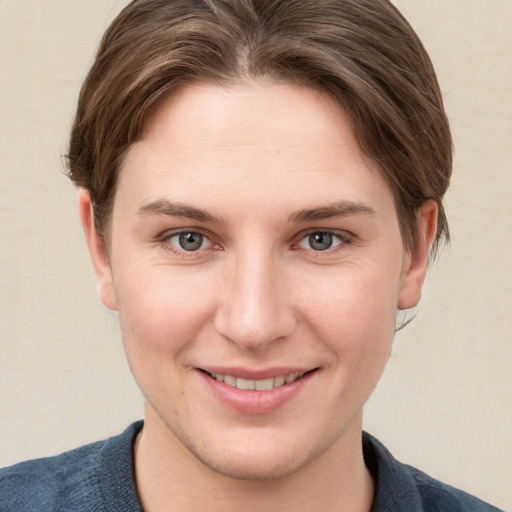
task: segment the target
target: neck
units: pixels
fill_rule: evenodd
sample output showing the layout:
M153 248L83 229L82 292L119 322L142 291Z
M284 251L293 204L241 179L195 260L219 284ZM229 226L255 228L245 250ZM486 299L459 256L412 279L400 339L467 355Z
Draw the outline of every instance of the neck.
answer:
M370 512L374 489L372 478L364 464L361 441L361 420L357 429L350 426L331 447L305 467L291 475L276 480L254 481L240 480L217 473L200 462L176 439L158 417L157 421L146 409L146 419L144 428L137 438L135 448L135 468L137 488L145 512L166 512L189 511L232 512L242 510L249 512L298 512L321 511Z

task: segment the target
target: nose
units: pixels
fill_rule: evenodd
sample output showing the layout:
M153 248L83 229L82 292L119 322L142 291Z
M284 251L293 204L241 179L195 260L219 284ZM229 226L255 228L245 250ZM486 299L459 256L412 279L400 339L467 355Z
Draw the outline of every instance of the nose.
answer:
M287 292L283 276L280 270L279 263L270 255L252 253L237 255L227 266L219 296L219 306L216 312L215 325L217 332L246 351L260 351L277 341L289 337L295 329L297 322L291 298Z

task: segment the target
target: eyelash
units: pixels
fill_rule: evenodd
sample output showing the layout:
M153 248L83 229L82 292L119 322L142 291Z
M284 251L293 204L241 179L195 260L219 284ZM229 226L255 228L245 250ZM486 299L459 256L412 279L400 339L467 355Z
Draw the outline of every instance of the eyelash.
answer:
M294 245L299 245L303 241L315 234L329 235L336 239L340 242L335 245L324 250L315 250L311 248L310 250L315 253L322 254L329 254L336 251L341 249L342 246L349 244L352 240L352 236L348 233L344 231L340 231L328 229L313 229L306 232L301 233L297 238L298 242L295 242Z
M206 249L191 250L189 251L183 248L179 249L171 244L171 239L183 235L191 234L196 235L201 235L203 238L203 244L205 240L214 247L212 248L220 248L211 240L211 236L200 229L194 228L192 229L182 229L174 231L166 232L157 239L160 245L161 245L168 251L180 257L189 258L200 257L202 252Z
M178 256L185 258L189 258L200 257L203 252L208 249L187 250L183 248L179 249L169 242L172 238L187 234L200 235L203 237L203 242L207 241L212 245L211 249L220 250L220 246L211 240L211 235L197 228L181 229L176 231L166 232L162 235L158 237L157 241L168 251ZM340 231L328 229L313 229L300 233L291 244L292 249L295 249L302 242L312 235L317 234L328 235L339 241L334 246L323 250L315 250L311 247L303 249L318 254L330 254L339 250L344 246L351 243L353 236L345 231Z

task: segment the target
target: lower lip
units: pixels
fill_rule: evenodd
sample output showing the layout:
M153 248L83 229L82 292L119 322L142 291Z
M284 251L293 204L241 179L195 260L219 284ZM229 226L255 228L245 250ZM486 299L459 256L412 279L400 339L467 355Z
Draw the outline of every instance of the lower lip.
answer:
M244 414L255 415L267 414L277 410L284 406L300 393L311 379L317 371L310 372L295 381L273 389L264 391L244 390L230 386L213 378L201 371L198 371L208 388L220 402L237 411Z

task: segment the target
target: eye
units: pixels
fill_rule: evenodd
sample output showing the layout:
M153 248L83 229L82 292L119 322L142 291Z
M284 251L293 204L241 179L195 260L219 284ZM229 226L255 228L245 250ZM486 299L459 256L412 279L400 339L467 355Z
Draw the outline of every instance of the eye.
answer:
M316 231L311 233L310 233L299 242L299 248L317 251L326 251L340 245L346 241L343 236L339 234L328 231Z
M211 247L212 244L211 241L202 234L198 232L189 231L174 234L168 237L168 242L176 249L189 252L192 252Z

